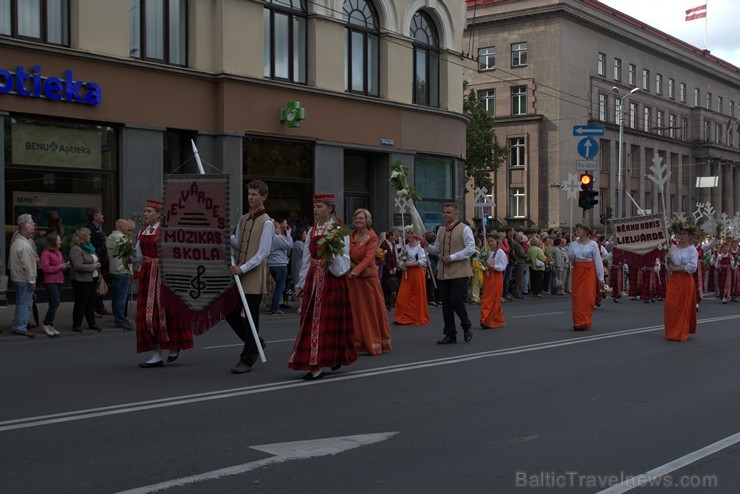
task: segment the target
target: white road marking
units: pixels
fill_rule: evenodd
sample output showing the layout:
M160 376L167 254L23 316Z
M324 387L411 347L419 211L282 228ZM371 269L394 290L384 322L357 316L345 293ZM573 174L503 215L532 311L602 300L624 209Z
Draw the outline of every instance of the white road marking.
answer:
M348 372L318 381L305 381L294 379L287 381L214 391L139 402L130 403L47 415L0 421L0 432L87 419L168 407L275 391L290 389L298 387L321 385L342 381L453 364L487 358L524 353L581 344L661 330L664 325L657 325L590 336L578 336L565 340L539 343L529 345L408 363L357 371ZM710 318L698 321L698 325L740 318L740 314Z
M214 349L228 348L235 347L239 347L243 346L243 343L237 343L239 344L218 345L201 347L201 349L207 350ZM266 343L275 343L290 342L294 342L295 338L290 339L276 340L267 340Z
M119 492L118 494L147 494L179 486L241 474L262 467L291 460L332 455L363 446L380 442L395 436L399 432L387 432L385 433L369 434L301 441L252 446L251 448L276 456L244 464L228 467L168 481Z
M733 445L740 442L740 433L736 433L712 444L644 473L630 478L596 494L620 494L645 485L651 486L662 477Z
M565 313L563 310L559 312L541 313L537 314L533 314L516 316L507 317L513 319L518 318L537 317L546 315L550 315L561 314Z

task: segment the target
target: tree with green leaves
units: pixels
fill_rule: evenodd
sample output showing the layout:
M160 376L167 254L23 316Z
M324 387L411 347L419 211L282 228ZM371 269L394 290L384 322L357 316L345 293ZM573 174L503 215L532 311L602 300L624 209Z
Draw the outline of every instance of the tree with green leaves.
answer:
M466 158L465 172L466 178L473 183L473 187L484 187L493 194L493 181L492 174L498 170L508 154L508 148L499 144L494 131L494 118L486 109L484 103L479 101L475 90L471 89L464 100L463 113L471 119L466 134Z

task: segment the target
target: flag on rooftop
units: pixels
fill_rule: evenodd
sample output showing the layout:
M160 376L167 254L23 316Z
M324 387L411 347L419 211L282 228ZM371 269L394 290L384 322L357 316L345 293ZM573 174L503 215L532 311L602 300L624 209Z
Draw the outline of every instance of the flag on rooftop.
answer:
M706 17L707 13L707 5L705 4L685 11L686 14L685 21L689 21Z

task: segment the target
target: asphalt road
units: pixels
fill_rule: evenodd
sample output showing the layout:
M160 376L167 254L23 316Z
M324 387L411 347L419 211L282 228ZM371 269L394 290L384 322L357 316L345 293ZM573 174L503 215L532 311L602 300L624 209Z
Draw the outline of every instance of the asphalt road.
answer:
M79 335L65 330L60 338L7 336L7 324L0 339L0 490L4 493L81 493L153 492L162 482L175 481L168 493L254 492L259 493L417 493L599 492L630 477L655 472L654 486L636 488L629 492L686 492L737 493L740 486L740 303L724 305L709 299L701 307L698 333L682 344L663 339L662 303L605 302L595 315L594 331L573 333L567 296L505 304L506 328L476 331L472 342L441 346L434 343L441 335L441 309L432 308L430 327L392 327L394 351L377 357L361 356L357 363L316 382L305 382L286 365L298 324L297 316L263 317L261 334L268 340L267 361L243 376L228 373L240 353L235 335L222 323L196 340L196 348L182 354L177 362L158 369L139 369L134 335L113 330ZM471 319L478 320L478 306L468 305ZM6 320L13 307L1 310L0 320Z

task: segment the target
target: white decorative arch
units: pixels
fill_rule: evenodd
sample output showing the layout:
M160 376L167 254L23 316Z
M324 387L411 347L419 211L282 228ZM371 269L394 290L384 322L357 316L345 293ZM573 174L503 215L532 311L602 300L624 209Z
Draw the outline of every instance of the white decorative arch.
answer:
M398 13L395 4L390 0L366 0L371 2L375 8L378 14L380 27L382 32L388 31L392 33L399 33L399 22ZM344 0L316 0L316 3L324 3L331 4L331 10L330 15L338 19L342 19L342 11Z
M448 7L445 2L438 0L411 0L408 5L402 19L400 33L405 36L410 36L410 27L414 14L419 10L423 10L434 20L440 40L440 49L445 49L455 51L460 51L459 47L455 45L455 27ZM458 0L449 0L452 1L460 1Z

